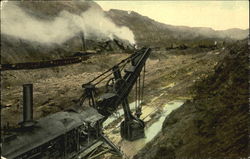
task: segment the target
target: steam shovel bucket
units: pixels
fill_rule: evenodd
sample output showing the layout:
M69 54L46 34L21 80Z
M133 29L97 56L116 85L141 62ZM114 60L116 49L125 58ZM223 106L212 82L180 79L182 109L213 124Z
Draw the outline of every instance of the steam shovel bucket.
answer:
M121 136L122 138L127 140L132 141L146 137L145 136L145 134L144 129L145 125L143 121L139 119L134 119L130 120L124 120L121 124L121 132L120 130Z

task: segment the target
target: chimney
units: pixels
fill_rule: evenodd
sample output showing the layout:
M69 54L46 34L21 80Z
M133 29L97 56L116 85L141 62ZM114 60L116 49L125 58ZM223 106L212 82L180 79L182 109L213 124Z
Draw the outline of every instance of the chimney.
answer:
M33 84L24 84L23 87L23 121L20 123L22 127L29 127L33 126L35 122L33 120Z
M82 51L86 51L87 50L86 46L86 42L84 32L81 32L82 44Z

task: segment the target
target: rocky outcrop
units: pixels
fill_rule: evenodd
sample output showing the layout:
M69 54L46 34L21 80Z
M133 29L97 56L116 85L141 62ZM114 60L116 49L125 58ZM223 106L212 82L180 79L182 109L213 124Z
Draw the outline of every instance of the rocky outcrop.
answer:
M162 131L153 142L149 143L141 152L134 157L136 159L161 159L188 158L192 159L209 158L248 158L248 107L249 109L248 100L248 51L247 40L245 40L228 47L228 55L215 67L215 73L204 80L196 84L196 96L192 101L188 101L181 107L172 113L166 119L163 126Z

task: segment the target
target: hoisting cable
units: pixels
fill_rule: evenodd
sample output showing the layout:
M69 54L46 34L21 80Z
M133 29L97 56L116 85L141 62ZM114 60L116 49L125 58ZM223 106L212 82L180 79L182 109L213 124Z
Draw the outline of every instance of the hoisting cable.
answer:
M136 109L136 116L139 118L141 116L142 112L142 104L144 101L143 102L144 90L145 73L146 69L145 71L145 66L144 64L142 82L142 87L141 84L141 73L138 78L139 84L138 90L139 88L138 94L139 94L138 96L139 104Z
M140 108L141 98L141 75L140 73L138 78L139 82L139 92L138 90L139 98L139 106Z
M109 74L105 76L97 82L94 84L92 85L97 85L107 78L113 74L113 72L112 73L111 69ZM126 61L126 63L124 63L124 64L120 66L118 65L120 67L112 71L116 71L117 71L119 68L121 72L125 67L128 62L129 62L131 61ZM97 78L95 79L97 79L101 77L101 76ZM107 72L105 73L109 73L108 72L110 71ZM104 74L103 73L103 75L104 75ZM93 80L92 81L93 83Z
M138 106L137 102L138 104L138 93L137 89L138 85L137 87L138 83L138 81L136 79L135 88L135 109L137 112Z
M143 53L142 51L142 53L138 53L134 54L129 57L128 57L117 64L117 66L120 66L121 64L130 62L130 61L138 56ZM92 83L93 82L102 76L111 71L112 71L113 67L109 69L104 72L87 83Z
M81 106L87 97L87 95L85 93L83 94L82 95L79 99L79 102L80 106Z
M95 85L95 86L99 84L100 83L113 74L113 72L110 72L109 74L105 76L93 85ZM122 64L124 65L118 66L120 67L114 70L115 71L117 71L119 69L122 71L126 65L127 63Z
M145 79L146 65L147 64L144 64L143 71L143 75L142 88L142 104L144 101L143 102L144 95L144 91Z
M138 107L136 111L136 114L138 118L141 116L141 74L139 74L138 81L139 81L138 84L139 82L138 87L138 104L139 102Z

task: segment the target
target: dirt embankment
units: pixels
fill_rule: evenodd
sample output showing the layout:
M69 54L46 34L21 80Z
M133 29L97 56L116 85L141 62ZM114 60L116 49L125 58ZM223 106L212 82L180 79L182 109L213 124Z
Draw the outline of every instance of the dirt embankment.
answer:
M214 74L201 81L196 83L196 95L193 100L187 102L181 107L172 113L170 115L165 121L161 133L156 137L154 141L150 143L133 158L138 159L163 159L188 158L192 159L209 158L247 158L249 153L248 144L248 75L248 51L247 40L245 40L228 47L227 55L216 67Z

